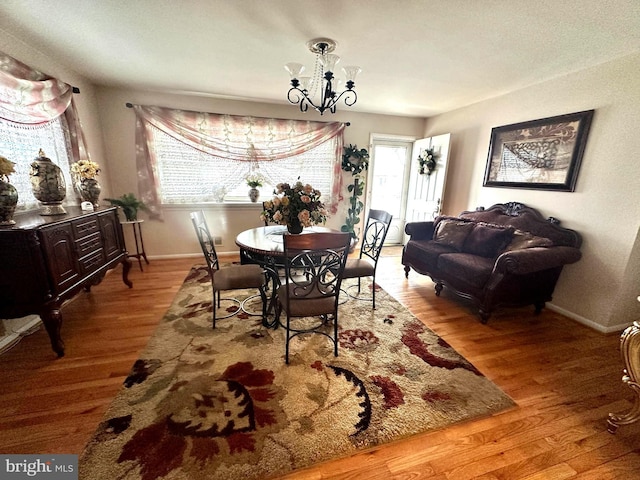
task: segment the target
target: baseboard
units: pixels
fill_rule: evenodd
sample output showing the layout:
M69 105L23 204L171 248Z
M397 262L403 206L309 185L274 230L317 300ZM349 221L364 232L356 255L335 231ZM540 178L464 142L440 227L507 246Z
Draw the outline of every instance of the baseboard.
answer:
M39 316L35 315L31 315L26 317L15 319L3 320L11 331L0 338L0 354L6 352L14 346L25 336L32 334L40 328L41 320Z
M160 255L148 256L149 262L155 259L159 260L166 259L196 258L201 258L204 263L204 258L202 253L193 253L191 254L182 254ZM239 252L218 252L218 256L220 259L231 258L236 258L239 256Z
M154 256L146 255L149 260L149 261L156 260L169 259L192 258L199 258L197 257L203 258L203 254L201 253L195 253L191 254L181 254L159 255L152 255ZM219 255L222 256L222 254Z
M546 308L561 314L577 322L604 334L621 333L626 328L633 323L628 323L609 326L604 326L567 310L550 303L546 303Z

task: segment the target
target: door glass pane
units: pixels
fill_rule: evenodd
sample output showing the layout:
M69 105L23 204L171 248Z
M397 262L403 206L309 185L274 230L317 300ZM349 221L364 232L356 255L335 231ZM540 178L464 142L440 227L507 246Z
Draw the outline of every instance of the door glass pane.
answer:
M375 161L373 166L371 208L384 210L392 214L394 218L400 218L402 213L404 174L407 146L374 145L375 157Z

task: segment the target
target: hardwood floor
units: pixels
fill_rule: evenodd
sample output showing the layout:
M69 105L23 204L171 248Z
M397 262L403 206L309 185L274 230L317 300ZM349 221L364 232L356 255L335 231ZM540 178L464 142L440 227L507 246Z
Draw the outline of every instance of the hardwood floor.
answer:
M622 367L616 335L604 336L548 310L535 317L532 308L500 310L485 326L480 323L471 305L443 291L441 298L435 296L431 280L412 271L406 281L399 258L400 248L385 249L378 268L379 283L517 402L517 407L497 415L421 435L287 475L286 480L299 479L599 479L640 479L640 423L620 427L616 436L606 432L606 414L631 408L632 392L621 384ZM0 453L73 453L80 454L174 296L195 259L153 260L141 273L135 264L130 273L135 288L129 290L123 283L118 269L87 294L83 293L64 307L62 333L68 355L57 360L43 328L0 357Z

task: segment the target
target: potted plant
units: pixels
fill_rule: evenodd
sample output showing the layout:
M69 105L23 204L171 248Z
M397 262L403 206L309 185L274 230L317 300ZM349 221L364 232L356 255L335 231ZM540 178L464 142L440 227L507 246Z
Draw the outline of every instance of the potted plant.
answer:
M246 183L250 188L249 193L249 197L252 203L256 203L259 197L260 193L257 187L262 187L264 179L260 174L256 173L252 173L246 177Z
M349 200L350 204L347 213L347 217L344 224L341 228L341 232L349 232L353 238L357 241L358 237L355 232L355 227L361 222L360 215L364 207L364 203L358 198L364 193L364 181L360 181L360 174L368 169L369 163L369 152L365 149L358 149L357 145L350 145L343 148L342 163L342 169L351 173L354 180L352 184L348 185L348 191L352 194Z
M105 200L110 202L112 206L116 206L120 207L123 211L125 215L126 221L133 221L137 220L137 216L138 210L149 211L147 206L141 201L137 199L133 193L129 193L121 196L121 197L114 199L109 198L105 199Z

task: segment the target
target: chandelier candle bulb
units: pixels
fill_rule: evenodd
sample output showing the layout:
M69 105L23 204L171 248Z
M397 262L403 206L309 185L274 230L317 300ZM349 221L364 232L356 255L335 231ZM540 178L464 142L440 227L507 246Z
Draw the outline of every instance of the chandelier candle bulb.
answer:
M304 72L305 68L302 64L298 63L288 63L285 65L285 69L290 75L292 80L295 79L299 79L299 76Z

